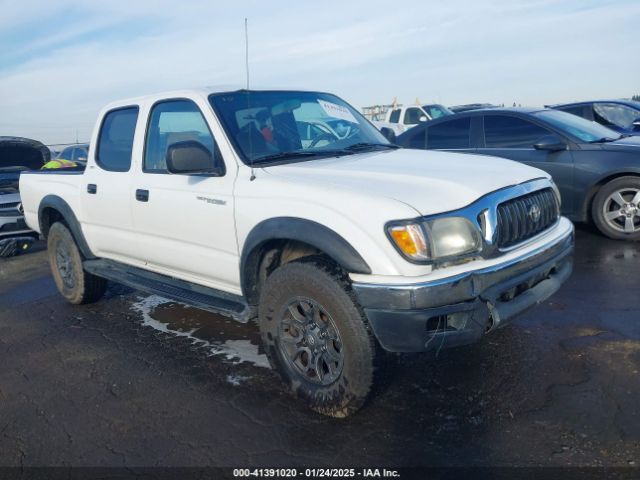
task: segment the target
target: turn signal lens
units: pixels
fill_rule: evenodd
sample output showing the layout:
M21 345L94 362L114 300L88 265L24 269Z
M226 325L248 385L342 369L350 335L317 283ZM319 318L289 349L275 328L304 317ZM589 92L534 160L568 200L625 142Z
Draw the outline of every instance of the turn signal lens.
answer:
M429 260L429 251L425 237L422 228L416 224L408 224L404 225L394 226L389 229L389 233L394 243L401 252L408 257L414 260Z

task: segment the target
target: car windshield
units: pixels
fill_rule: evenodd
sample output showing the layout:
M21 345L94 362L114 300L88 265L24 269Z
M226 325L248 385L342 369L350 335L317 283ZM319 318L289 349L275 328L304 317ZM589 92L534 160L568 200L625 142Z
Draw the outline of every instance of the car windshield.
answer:
M378 130L374 127L356 110L338 97L324 93L289 91L241 91L213 94L208 99L245 164L252 164L309 160L318 157L335 156L352 154L357 150L394 148Z
M590 121L578 116L561 111L551 110L544 110L533 114L560 130L585 142L595 142L620 138L620 134L595 122Z
M444 116L453 115L454 113L446 107L442 105L436 104L429 105L424 105L423 108L433 120Z

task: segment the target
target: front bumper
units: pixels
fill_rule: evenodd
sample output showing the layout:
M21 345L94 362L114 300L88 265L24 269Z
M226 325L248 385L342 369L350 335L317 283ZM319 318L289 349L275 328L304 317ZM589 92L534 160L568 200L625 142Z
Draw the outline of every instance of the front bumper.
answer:
M569 233L554 242L513 260L490 267L424 283L405 285L387 285L353 282L353 288L378 340L386 350L396 352L415 352L454 347L475 342L485 333L501 326L520 313L545 300L558 290L571 274L573 265L574 228Z

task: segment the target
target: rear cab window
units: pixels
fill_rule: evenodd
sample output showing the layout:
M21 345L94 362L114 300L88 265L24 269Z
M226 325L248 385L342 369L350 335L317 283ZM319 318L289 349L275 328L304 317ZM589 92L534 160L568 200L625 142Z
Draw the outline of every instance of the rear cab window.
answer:
M111 110L104 116L99 134L96 156L96 163L104 170L116 172L128 172L131 166L133 145L139 110L138 106L130 106Z

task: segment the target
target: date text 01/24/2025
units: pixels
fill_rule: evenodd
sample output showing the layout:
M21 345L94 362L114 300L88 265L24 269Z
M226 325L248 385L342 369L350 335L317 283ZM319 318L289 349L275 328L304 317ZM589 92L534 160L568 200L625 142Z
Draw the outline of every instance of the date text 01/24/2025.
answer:
M257 469L233 469L233 476L237 478L264 477L262 478L294 478L298 477L309 478L354 478L358 477L365 478L400 478L400 474L397 470L393 470L373 468L353 469L308 468L304 470L298 470L294 468L261 468Z

